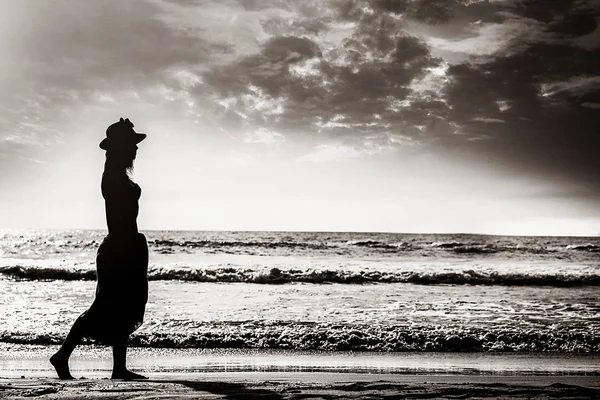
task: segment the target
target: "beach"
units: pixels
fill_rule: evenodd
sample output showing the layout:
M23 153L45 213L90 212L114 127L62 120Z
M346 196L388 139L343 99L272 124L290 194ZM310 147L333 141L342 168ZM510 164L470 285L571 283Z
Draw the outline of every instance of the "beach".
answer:
M76 351L71 363L75 381L58 381L46 359L55 350L56 346L4 346L0 360L0 398L81 399L109 398L113 399L204 398L248 399L365 398L491 398L553 398L586 399L600 398L600 376L594 368L598 365L599 356L582 356L566 361L559 358L541 354L516 355L430 354L389 354L385 355L338 353L314 354L220 350L170 350L162 351L134 348L130 351L129 364L132 369L146 374L150 379L146 381L127 382L108 379L111 365L110 350L95 346L84 346ZM431 364L437 364L437 372L431 373Z

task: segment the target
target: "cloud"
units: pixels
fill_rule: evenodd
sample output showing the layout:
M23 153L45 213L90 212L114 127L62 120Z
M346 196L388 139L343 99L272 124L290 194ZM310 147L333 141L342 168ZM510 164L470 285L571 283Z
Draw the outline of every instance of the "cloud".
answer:
M506 121L496 118L477 117L472 119L475 121L487 123L506 123Z
M266 41L258 54L246 57L228 66L213 69L206 74L207 82L226 104L238 114L243 113L242 119L251 126L262 126L287 134L313 135L318 134L334 137L341 135L366 135L400 130L407 131L415 129L396 115L389 120L386 111L393 104L404 99L412 92L420 89L409 87L412 82L431 73L431 69L439 65L439 61L431 57L425 45L416 38L394 31L395 24L387 25L386 21L380 21L382 31L374 31L358 24L354 30L346 31L347 37L339 40L340 46L334 46L322 38L274 37ZM262 105L277 104L277 114L248 105L247 99L259 93ZM334 122L337 115L346 115L351 119L350 123ZM419 125L427 124L425 111L419 118ZM420 113L413 113L414 119Z
M561 92L567 91L572 95L583 95L583 94L600 90L600 76L576 76L563 81L543 83L541 86L541 95L545 97L552 96Z
M583 49L592 51L593 50L600 48L600 18L596 17L594 21L595 27L593 31L589 33L577 37L572 40L573 44Z
M539 41L542 30L540 24L535 20L511 16L501 23L473 23L464 37L452 39L440 37L431 37L426 41L433 49L462 54L467 58L470 56L488 56L507 49L516 47L516 42L524 44L533 40ZM547 36L543 40L551 40Z
M134 6L122 2L94 3L67 2L52 5L26 0L10 10L16 22L11 27L20 41L4 61L4 67L15 75L1 81L3 91L9 94L0 128L1 132L20 132L21 115L40 115L37 125L46 137L57 136L57 129L74 116L81 104L118 109L123 107L123 93L130 89L139 94L129 102L143 104L153 100L149 93L163 91L166 109L179 105L185 118L207 121L246 141L241 132L273 131L283 135L356 135L356 129L364 136L401 131L405 135L422 131L413 127L430 125L426 106L422 104L417 111L394 110L390 106L408 98L412 92L423 91L425 78L441 61L432 58L425 44L405 32L396 17L364 9L354 22L343 16L343 6L336 1L294 5L276 1L263 2L207 1L199 8L195 2L168 0L147 0ZM352 126L334 126L326 122L339 114L349 115ZM419 79L420 87L409 87Z
M574 45L572 41L589 33L590 27L577 29L577 22L590 19L571 17L579 11L557 6L542 11L534 2L433 2L334 2L322 2L318 29L302 31L297 22L304 18L303 11L288 8L297 15L287 20L282 17L263 21L273 36L263 41L257 52L227 65L212 69L205 74L212 93L227 102L237 115L242 126L279 132L292 142L301 137L322 142L302 160L318 161L358 157L392 149L446 147L488 155L499 164L513 170L524 166L540 173L547 170L562 170L563 175L593 178L591 157L576 161L574 154L594 142L589 130L594 117L573 109L591 110L590 104L595 104L593 80L579 82L577 76L590 77L596 64L590 53ZM575 139L570 139L576 148L572 155L562 154L569 129L576 129ZM368 147L374 137L385 138L377 151ZM559 167L547 167L551 154L558 155ZM556 93L551 102L540 95L545 91ZM403 139L393 141L394 134ZM576 106L572 97L578 97Z
M150 108L162 116L209 127L215 140L225 137L243 144L303 144L315 149L306 160L359 157L405 149L464 151L511 169L528 168L550 176L564 175L564 179L580 179L592 184L598 182L597 140L600 58L596 56L599 9L593 1L568 2L441 0L335 0L306 2L210 0L202 2L171 0L81 2L77 1L51 2L27 0L2 3L2 32L1 87L0 148L16 141L54 145L64 139L63 127L73 120L112 110Z

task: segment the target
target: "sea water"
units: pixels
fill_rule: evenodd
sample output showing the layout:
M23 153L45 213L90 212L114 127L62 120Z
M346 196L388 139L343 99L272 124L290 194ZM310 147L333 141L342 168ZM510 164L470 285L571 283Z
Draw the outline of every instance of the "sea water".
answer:
M600 354L600 237L511 237L505 236L368 233L220 232L146 231L150 252L149 281L150 291L144 323L131 337L132 344L141 348L246 349L307 352L372 352L379 355L394 352L458 352L483 353L536 352L562 354ZM77 316L92 304L95 287L95 254L106 232L86 230L2 231L0 232L0 344L59 345Z

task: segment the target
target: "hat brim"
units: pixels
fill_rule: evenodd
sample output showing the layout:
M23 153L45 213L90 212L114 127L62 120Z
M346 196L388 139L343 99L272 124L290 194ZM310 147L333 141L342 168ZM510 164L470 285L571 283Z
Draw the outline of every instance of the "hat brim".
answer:
M137 144L144 140L148 136L144 133L133 133L125 138L121 138L117 140L106 138L100 142L99 147L104 150L107 150L113 147L118 147L126 143L131 144Z

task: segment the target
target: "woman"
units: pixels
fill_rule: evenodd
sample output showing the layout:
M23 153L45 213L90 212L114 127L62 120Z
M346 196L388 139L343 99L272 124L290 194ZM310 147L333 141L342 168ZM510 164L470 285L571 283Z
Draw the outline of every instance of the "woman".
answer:
M76 320L60 349L49 359L61 379L72 379L68 364L69 357L83 337L89 337L113 347L113 379L143 379L147 378L126 369L126 355L128 336L142 324L148 293L147 273L148 261L148 250L145 236L138 232L136 221L139 209L138 202L141 192L140 187L131 180L129 175L132 170L138 143L145 139L145 134L135 132L132 123L127 119L120 118L120 121L109 126L106 132L106 137L99 146L106 151L106 161L101 186L105 204L108 233L99 247L96 260L97 272L96 297L91 307Z

